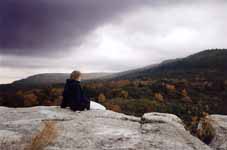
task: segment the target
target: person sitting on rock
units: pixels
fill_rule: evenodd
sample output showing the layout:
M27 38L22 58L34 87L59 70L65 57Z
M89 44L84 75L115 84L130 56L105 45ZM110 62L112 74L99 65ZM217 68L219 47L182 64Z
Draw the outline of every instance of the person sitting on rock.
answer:
M81 77L81 73L78 71L73 71L70 76L70 79L67 79L66 82L64 89L63 96L63 100L61 104L61 108L71 107L70 108L71 110L76 111L81 111L86 109L89 110L90 108L90 100L85 96L82 88L81 87L80 83Z

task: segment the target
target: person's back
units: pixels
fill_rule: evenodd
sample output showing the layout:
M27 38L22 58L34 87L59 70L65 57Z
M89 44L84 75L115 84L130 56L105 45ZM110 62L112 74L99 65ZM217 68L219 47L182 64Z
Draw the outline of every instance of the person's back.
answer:
M74 71L71 75L71 79L67 79L64 89L63 96L63 100L61 106L61 108L71 107L70 108L75 111L78 110L82 111L80 110L90 109L90 103L89 99L85 96L83 91L80 85L80 79L81 73L77 71Z

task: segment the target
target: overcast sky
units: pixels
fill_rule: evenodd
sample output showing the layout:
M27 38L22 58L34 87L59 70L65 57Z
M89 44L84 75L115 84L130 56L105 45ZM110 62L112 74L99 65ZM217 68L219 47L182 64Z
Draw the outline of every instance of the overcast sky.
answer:
M120 0L0 0L0 83L6 83L38 73L57 72L70 72L75 69L81 70L83 72L114 72L132 69L160 62L167 59L183 57L199 51L211 48L227 48L227 32L226 28L227 24L227 0Z

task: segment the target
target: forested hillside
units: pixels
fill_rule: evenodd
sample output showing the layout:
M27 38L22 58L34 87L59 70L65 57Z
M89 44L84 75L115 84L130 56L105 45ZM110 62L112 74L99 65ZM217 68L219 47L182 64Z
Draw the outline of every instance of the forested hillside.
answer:
M133 71L134 72L130 72L123 74L120 73L115 79L132 79L145 78L150 77L159 79L162 78L192 78L202 76L200 77L205 77L211 79L225 79L225 78L227 74L227 49L210 49L212 50L207 50L191 55L187 57L173 60L169 60L165 61L160 64L149 67L149 66L142 69L141 68Z

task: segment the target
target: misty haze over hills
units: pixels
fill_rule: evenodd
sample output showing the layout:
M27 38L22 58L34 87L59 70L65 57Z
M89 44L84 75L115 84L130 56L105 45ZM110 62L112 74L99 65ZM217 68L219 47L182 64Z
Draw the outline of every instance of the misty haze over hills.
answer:
M15 81L11 84L20 85L47 85L63 83L70 77L70 74L68 73L47 73L45 74L39 74L31 76L27 78L16 81ZM86 73L82 74L82 80L89 80L98 78L102 78L111 74L112 73Z
M227 74L227 49L217 49L215 50L207 50L194 54L184 58L180 58L171 60L166 60L159 64L153 64L145 67L127 71L116 73L89 73L83 74L82 79L85 80L106 80L127 79L132 79L150 77L156 78L160 78L188 76L188 77L202 73L205 75L209 75L210 73L214 77L222 76L222 78L225 77L221 74ZM46 85L64 83L67 78L69 78L69 74L65 73L49 73L45 74L37 74L21 80L15 81L11 84L18 85Z
M189 56L184 58L180 58L176 59L163 61L162 63L142 68L127 72L121 73L116 76L116 78L123 79L132 79L148 77L159 78L178 77L178 78L182 77L182 78L186 77L195 76L201 74L201 73L208 77L208 76L212 78L217 78L221 76L222 79L225 78L224 74L227 74L227 49L216 49L214 50L206 50Z

